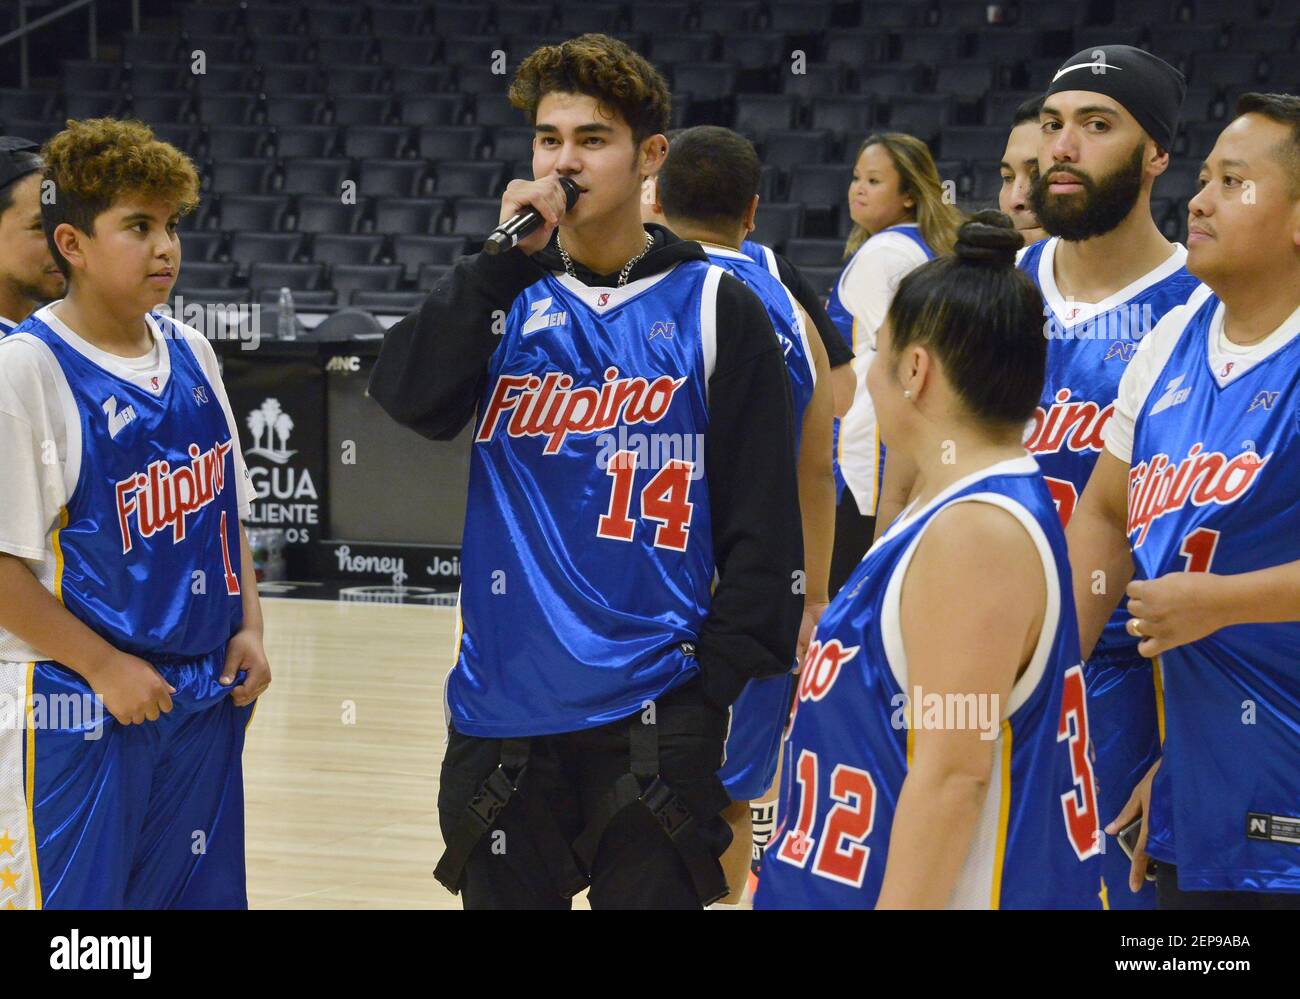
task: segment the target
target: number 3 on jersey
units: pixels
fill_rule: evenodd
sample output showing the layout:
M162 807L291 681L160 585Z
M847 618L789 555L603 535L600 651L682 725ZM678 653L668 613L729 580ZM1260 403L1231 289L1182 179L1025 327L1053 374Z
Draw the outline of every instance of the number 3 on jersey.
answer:
M694 505L688 499L693 463L674 459L667 462L644 487L640 495L641 518L657 522L654 546L681 552L685 552ZM606 539L630 542L634 539L635 523L629 515L638 455L635 451L626 450L614 453L606 470L613 481L608 511L599 518L596 534Z
M1068 839L1080 861L1100 852L1101 842L1094 774L1089 754L1090 742L1087 716L1086 691L1081 664L1065 671L1057 743L1068 740L1073 788L1060 796Z

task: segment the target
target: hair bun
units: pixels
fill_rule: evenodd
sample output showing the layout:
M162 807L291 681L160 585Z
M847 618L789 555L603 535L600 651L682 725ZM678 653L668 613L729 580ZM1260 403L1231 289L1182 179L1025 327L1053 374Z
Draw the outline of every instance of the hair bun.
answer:
M986 209L977 212L959 227L954 252L962 262L998 267L1014 267L1017 252L1024 246L1024 240L1008 216L998 210Z

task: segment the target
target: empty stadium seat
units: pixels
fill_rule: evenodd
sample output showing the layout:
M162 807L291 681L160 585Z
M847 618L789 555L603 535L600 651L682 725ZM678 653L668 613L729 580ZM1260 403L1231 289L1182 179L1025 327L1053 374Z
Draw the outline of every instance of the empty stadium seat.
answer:
M359 168L359 191L367 197L400 196L414 197L422 194L428 165L421 160L385 159L370 159L361 161Z
M251 123L258 109L260 99L258 93L204 93L199 97L197 110L200 120L208 125L235 124Z
M296 230L300 232L320 234L358 232L365 216L367 201L359 197L356 204L348 204L341 201L338 196L322 195L306 195L298 198L294 212Z
M328 158L335 149L338 131L334 125L286 125L273 128L272 134L277 155L282 161L293 158L312 158L317 159Z
M426 296L422 291L373 291L358 289L351 293L350 303L353 307L365 309L379 314L406 314L419 308Z
M419 126L444 125L458 125L463 115L466 102L464 96L457 94L427 94L423 95L399 95L399 112L404 123Z
M12 118L19 118L33 120L50 117L55 98L53 94L47 92L12 89L2 89L0 93L0 120L7 121Z
M358 124L345 128L341 134L341 151L347 156L358 159L371 158L391 159L400 157L408 145L411 129L404 125L362 125Z
M427 28L425 7L420 4L373 4L369 11L369 22L372 33L376 35L409 36L417 35Z
M334 123L341 126L364 125L382 125L388 122L392 109L392 98L387 95L365 94L354 94L345 96L334 96L331 101L332 114Z
M258 262L250 267L248 280L249 286L252 290L289 288L294 291L318 289L324 281L325 273L325 265L314 263L272 263Z
M303 93L314 93L324 91L325 78L319 67L311 63L266 65L258 75L258 88L266 94ZM333 84L332 74L329 81Z
M236 272L236 265L232 262L183 261L176 282L176 287L228 288L231 284Z
M790 238L786 243L785 254L792 263L801 268L842 266L844 245L842 240L835 239Z
M310 256L313 261L335 266L340 265L373 264L379 261L384 242L384 236L377 234L327 234L323 233L314 237Z
M203 230L186 232L182 238L182 270L192 262L202 262L213 261L217 258L223 239L223 235L220 231Z
M461 199L454 204L454 216L450 228L450 234L471 237L485 238L498 224L500 215L500 200L490 199Z
M759 142L770 129L788 129L795 125L799 108L799 98L791 95L741 95L736 98L736 110L733 129Z
M804 206L800 204L773 204L760 202L755 219L755 228L750 238L782 251L790 238L799 235L802 229L804 216Z
M440 221L447 211L447 204L444 199L430 198L390 198L378 198L375 203L374 232L386 234L432 234L436 232Z
M341 296L356 290L387 291L397 290L402 276L402 266L397 264L368 264L346 265L341 264L330 268L330 283Z
M320 195L332 195L337 198L342 192L344 181L356 178L351 159L341 158L314 159L297 158L287 160L283 167L281 190L291 194Z
M231 159L249 159L261 156L265 149L268 136L265 127L253 125L222 125L210 127L207 131L206 142L207 155L214 160Z
M207 172L209 180L207 189L214 194L245 194L268 193L270 189L270 179L273 169L273 163L263 159L231 159L212 162Z
M497 162L471 161L445 161L436 164L435 191L439 196L480 198L498 195L503 185L503 165Z
M221 228L225 231L251 230L274 231L281 228L289 207L288 198L282 195L226 194L220 197L218 210Z
M425 264L449 265L466 252L466 239L458 236L445 236L404 234L393 237L393 260L404 268L407 280L415 279L421 266Z
M834 149L834 133L825 129L793 129L789 130L772 130L767 133L762 146L762 159L765 164L788 171L792 168L806 164L826 163L831 159Z
M229 256L243 274L247 274L251 265L258 263L294 263L299 256L304 238L299 233L238 231L231 235L229 245Z
M64 91L103 91L119 89L122 81L122 69L118 64L96 61L64 60L61 64L61 76Z

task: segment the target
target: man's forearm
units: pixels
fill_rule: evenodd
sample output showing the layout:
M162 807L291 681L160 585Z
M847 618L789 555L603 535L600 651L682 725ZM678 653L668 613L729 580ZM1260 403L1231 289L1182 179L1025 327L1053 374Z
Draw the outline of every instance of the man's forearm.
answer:
M1252 623L1275 623L1300 621L1300 561L1293 561L1268 568L1244 573L1218 576L1218 592L1223 622L1222 627Z
M1066 532L1078 621L1081 656L1085 659L1089 658L1107 622L1119 603L1134 572L1131 550L1124 529L1101 511L1081 503L1071 519Z
M44 588L21 559L11 555L0 553L0 626L18 637L45 657L72 669L88 680L116 651L113 647L65 608L49 591Z

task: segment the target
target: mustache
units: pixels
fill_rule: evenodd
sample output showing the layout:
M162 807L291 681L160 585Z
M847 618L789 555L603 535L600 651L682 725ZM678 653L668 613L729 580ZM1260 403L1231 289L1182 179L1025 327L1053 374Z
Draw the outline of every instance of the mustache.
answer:
M1049 183L1049 178L1058 175L1067 175L1075 178L1082 183L1087 191L1091 192L1095 187L1095 183L1092 178L1082 171L1066 166L1057 166L1036 176L1033 182L1033 187L1041 194L1046 194Z

